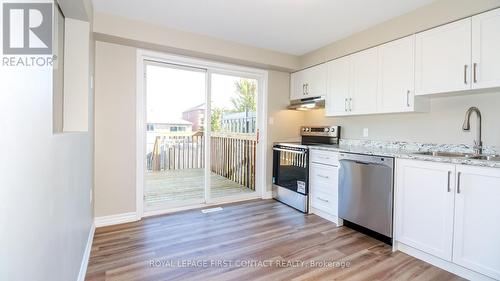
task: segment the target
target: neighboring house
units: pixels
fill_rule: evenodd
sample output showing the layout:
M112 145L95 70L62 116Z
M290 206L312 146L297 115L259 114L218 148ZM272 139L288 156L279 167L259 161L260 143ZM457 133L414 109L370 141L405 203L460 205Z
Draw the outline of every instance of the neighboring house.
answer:
M236 133L255 133L256 127L256 112L236 112L232 113L224 113L221 120L222 126L223 131L227 132Z
M147 153L151 152L157 136L162 135L167 135L171 136L180 135L184 136L187 135L191 135L193 131L193 124L190 122L182 119L178 119L170 120L148 120L148 123L146 125L146 129Z
M204 103L187 110L182 113L182 118L192 123L192 130L195 131L202 131L203 129L204 120L205 114L205 105Z

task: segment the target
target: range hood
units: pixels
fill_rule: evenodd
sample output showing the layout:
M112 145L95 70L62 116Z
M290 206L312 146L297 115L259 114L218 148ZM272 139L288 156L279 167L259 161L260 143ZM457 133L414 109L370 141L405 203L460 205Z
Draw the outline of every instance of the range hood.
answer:
M325 104L325 102L324 97L318 96L319 97L314 97L295 100L292 100L290 104L287 108L287 109L296 110L310 110L315 109L324 108Z

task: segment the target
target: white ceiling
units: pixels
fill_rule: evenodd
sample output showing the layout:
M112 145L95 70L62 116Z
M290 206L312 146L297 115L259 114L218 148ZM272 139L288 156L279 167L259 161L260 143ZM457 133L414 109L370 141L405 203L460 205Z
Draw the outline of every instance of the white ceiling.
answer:
M103 12L152 23L168 27L205 35L240 43L296 55L301 55L387 20L401 15L433 1L434 0L162 0L93 0L96 11Z

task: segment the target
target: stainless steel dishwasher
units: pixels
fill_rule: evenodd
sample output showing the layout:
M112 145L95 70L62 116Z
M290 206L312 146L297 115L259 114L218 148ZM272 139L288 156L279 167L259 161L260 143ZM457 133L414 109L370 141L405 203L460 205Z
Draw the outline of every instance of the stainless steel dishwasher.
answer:
M388 157L346 153L339 153L339 160L340 164L339 171L339 217L358 226L381 235L388 238L392 238L393 196L393 180L394 158Z

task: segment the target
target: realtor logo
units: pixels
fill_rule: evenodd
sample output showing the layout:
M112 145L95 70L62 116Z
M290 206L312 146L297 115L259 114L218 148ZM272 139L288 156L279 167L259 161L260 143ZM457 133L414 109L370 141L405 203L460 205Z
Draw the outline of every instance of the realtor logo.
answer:
M3 53L6 55L47 55L52 54L52 3L3 3Z

